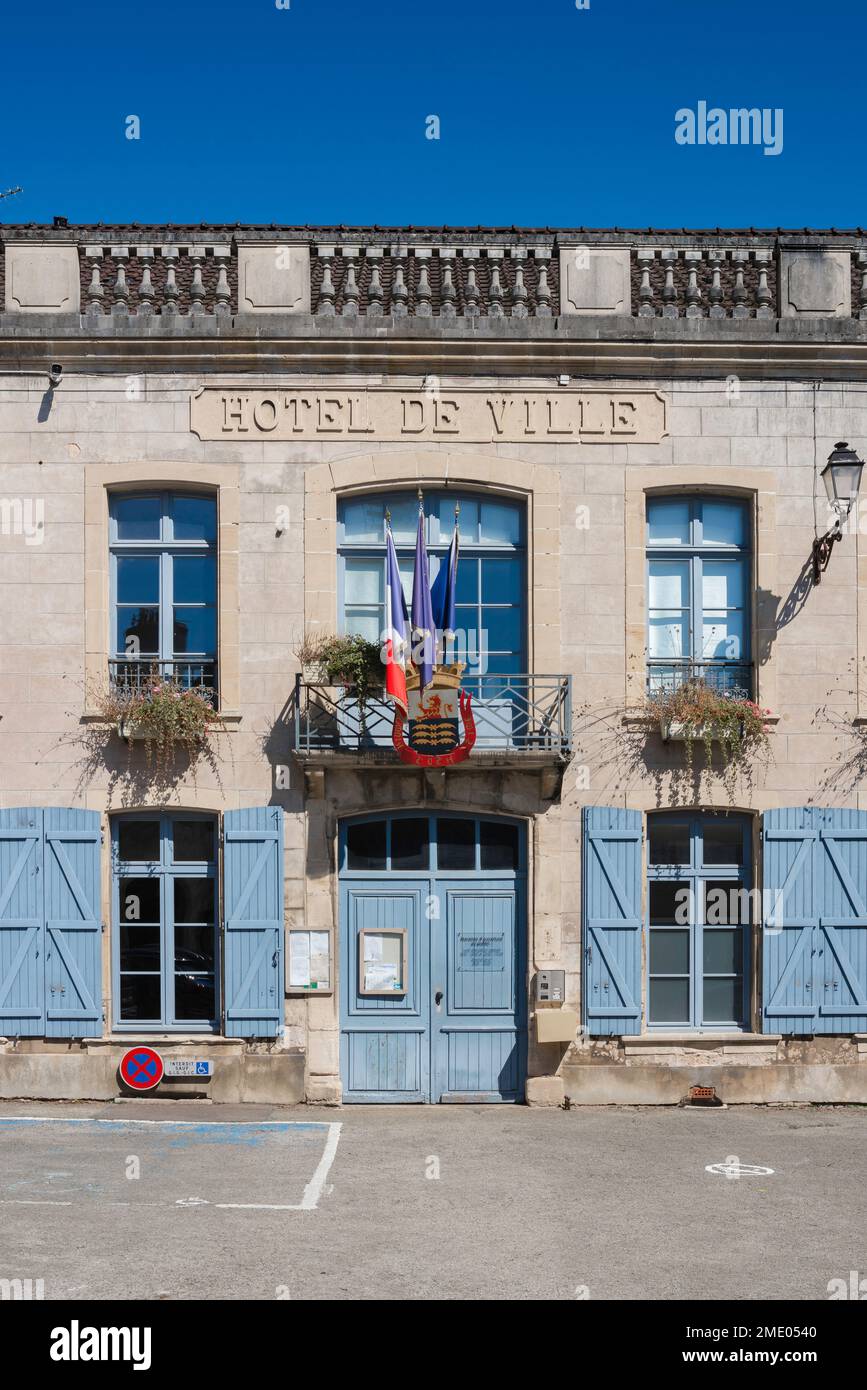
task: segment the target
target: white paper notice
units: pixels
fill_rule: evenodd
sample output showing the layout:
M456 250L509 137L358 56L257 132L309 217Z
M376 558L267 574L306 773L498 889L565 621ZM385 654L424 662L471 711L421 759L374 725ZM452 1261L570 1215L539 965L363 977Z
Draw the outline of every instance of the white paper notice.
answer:
M330 988L330 965L329 932L311 932L309 937L310 943L310 959L309 972L311 985L315 984L321 988Z
M309 987L311 980L311 934L304 931L291 931L289 935L289 979L290 987Z
M382 936L369 933L364 937L364 957L365 961L381 961L383 953L383 941Z
M397 967L390 963L382 964L371 963L365 965L365 989L374 992L390 992L400 987Z

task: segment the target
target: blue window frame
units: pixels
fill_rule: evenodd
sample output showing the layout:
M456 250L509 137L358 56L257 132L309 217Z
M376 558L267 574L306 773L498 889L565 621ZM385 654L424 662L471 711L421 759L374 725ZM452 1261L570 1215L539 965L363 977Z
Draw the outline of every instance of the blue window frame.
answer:
M187 686L202 685L216 691L217 635L217 506L215 496L166 492L113 494L110 500L111 617L111 668L113 678L122 685L137 686L158 674Z
M118 816L112 822L113 904L113 976L114 1024L117 1029L145 1029L213 1031L218 1027L220 962L217 923L217 830L215 817L183 812L171 815L150 812Z
M526 671L526 565L525 510L522 504L500 497L443 490L424 494L426 533L432 583L452 539L456 503L460 505L459 523L461 543L457 592L457 640L448 650L448 658L464 662L469 676L482 674L515 675ZM380 642L384 623L385 547L385 510L389 512L408 607L411 600L412 578L418 511L417 493L397 491L342 500L338 510L339 586L342 630Z
M647 1017L649 1029L674 1027L742 1030L747 1026L752 905L751 822L747 815L659 813L648 817L647 971Z
M667 495L647 499L648 690L651 695L697 677L725 691L752 696L750 616L751 598L751 524L748 503L735 498L718 496L688 497Z

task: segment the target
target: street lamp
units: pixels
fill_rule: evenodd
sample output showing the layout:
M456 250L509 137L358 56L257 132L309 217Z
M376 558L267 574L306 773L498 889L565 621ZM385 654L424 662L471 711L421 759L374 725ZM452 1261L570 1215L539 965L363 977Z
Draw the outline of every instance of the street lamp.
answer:
M821 475L824 482L829 502L836 515L834 526L823 536L814 540L812 555L814 584L820 583L821 575L828 566L833 544L841 539L843 534L842 528L857 500L864 464L846 442L839 442L835 446Z

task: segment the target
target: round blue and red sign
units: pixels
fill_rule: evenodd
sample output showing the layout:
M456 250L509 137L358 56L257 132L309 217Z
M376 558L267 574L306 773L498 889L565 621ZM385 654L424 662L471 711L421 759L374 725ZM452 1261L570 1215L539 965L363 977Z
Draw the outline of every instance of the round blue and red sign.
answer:
M120 1075L126 1085L135 1091L146 1091L154 1088L162 1080L164 1070L162 1058L155 1050L146 1046L136 1046L125 1053L120 1064Z

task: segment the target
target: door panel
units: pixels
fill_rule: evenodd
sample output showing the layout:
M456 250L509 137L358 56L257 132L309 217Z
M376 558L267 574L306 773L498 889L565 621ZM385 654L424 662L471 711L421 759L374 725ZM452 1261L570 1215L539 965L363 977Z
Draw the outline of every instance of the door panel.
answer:
M400 882L385 876L382 881L344 881L341 888L341 1066L345 1101L420 1101L427 1096L429 1076L427 1037L429 1028L429 960L427 926L423 910L431 887L428 879ZM407 956L406 991L394 996L366 994L361 991L360 936L361 931L407 930Z
M440 898L445 929L433 936L432 1023L433 1101L454 1099L513 1100L517 1098L521 1072L518 1064L521 1006L516 985L517 899L514 883L469 883L440 885ZM444 996L437 1004L437 992Z
M341 1069L344 1102L513 1101L523 1099L526 1035L523 893L524 874L492 873L357 872L341 873L340 951ZM406 991L393 996L368 994L360 988L360 933L405 929L407 937Z

